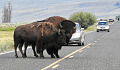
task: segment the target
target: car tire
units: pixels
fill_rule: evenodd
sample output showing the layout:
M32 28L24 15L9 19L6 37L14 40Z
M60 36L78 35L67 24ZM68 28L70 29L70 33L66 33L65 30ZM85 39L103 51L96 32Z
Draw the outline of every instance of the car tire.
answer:
M83 44L79 43L78 42L78 46L81 46Z
M99 32L99 30L96 31Z
M84 46L84 42L83 41L82 46Z
M107 32L111 32L109 30L109 28Z

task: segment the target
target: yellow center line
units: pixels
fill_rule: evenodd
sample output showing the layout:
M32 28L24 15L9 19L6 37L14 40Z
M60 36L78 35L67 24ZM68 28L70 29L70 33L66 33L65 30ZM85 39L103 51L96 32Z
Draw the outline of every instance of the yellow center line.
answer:
M93 41L96 42L98 41Z
M84 50L81 50L77 52L82 52Z
M90 48L90 46L86 47L89 48Z
M61 61L74 54L77 52L79 52L79 51L84 49L88 47L90 44L91 46L91 43L87 45L73 52L62 58L53 63L42 69L40 70L44 70L49 68Z
M91 44L94 45L95 45L95 43Z
M100 40L99 38L98 40Z
M58 64L52 67L54 69L58 67L60 65Z
M71 56L68 58L73 58L75 56Z

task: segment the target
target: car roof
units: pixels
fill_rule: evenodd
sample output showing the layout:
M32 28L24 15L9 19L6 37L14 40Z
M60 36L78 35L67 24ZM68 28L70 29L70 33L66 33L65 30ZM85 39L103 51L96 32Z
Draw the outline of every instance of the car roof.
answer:
M101 22L108 22L106 21L98 21Z

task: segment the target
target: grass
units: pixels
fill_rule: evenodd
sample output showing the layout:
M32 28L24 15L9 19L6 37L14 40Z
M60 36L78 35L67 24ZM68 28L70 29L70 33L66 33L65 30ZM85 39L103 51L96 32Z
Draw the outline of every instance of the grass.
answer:
M13 49L14 45L13 47L13 32L15 31L0 31L0 52L3 52Z
M98 23L96 23L93 25L88 27L85 31L85 33L96 30L96 24Z
M15 27L0 27L0 31L14 31L15 29Z
M4 52L8 51L13 50L14 46L13 35L15 28L16 27L20 25L28 24L26 23L18 23L20 24L16 23L2 23L4 24L0 24L0 53L3 52Z

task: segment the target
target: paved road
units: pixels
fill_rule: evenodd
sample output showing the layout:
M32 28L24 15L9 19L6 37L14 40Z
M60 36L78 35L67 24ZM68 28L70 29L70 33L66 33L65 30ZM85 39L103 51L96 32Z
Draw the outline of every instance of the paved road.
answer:
M22 58L20 53L18 54L20 58L15 58L14 56L14 52L9 53L0 55L0 70L46 70L44 69L49 70L120 70L120 37L120 22L117 22L110 26L111 27L110 32L98 32L98 33L94 31L95 32L88 33L84 36L86 36L85 46L78 46L74 45L68 46L63 46L61 50L60 49L59 54L61 58L58 59L58 58L51 59L49 55L48 55L45 50L44 53L45 59L35 58L31 49L27 50L27 52L28 58Z

